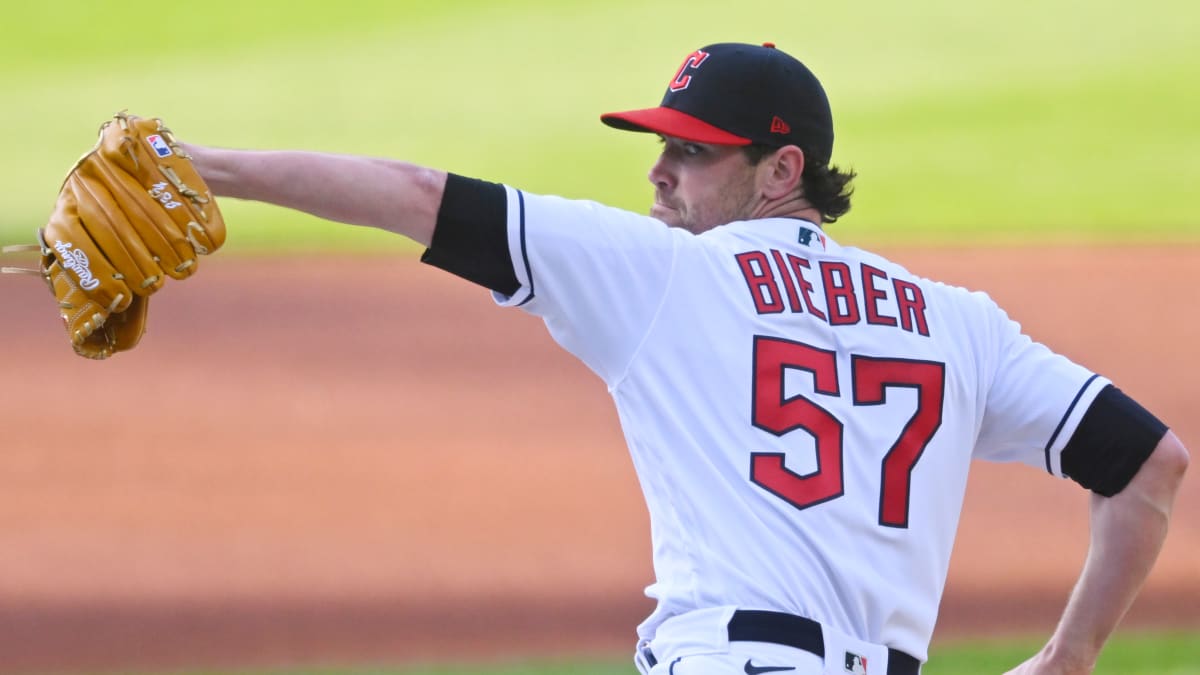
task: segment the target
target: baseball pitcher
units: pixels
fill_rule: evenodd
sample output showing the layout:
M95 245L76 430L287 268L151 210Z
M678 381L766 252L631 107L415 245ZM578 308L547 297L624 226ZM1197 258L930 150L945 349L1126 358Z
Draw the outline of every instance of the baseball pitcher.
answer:
M670 76L660 106L601 116L613 128L657 135L662 151L648 173L656 195L648 216L389 160L301 152L225 150L181 143L158 122L122 115L104 129L98 152L78 167L37 247L77 351L99 358L133 346L144 322L146 298L166 277L183 278L194 272L196 255L217 249L225 234L212 195L263 201L404 235L428 247L421 260L491 290L496 302L541 317L554 339L607 383L651 514L655 580L647 590L658 606L639 627L635 663L644 675L844 674L915 675L926 661L972 459L1026 463L1091 490L1092 547L1058 627L1045 646L1013 673L1087 673L1155 562L1189 455L1168 427L1105 378L1032 341L988 296L924 279L880 256L838 243L824 228L850 210L852 173L833 165L834 129L826 93L809 68L774 46L724 43L695 49Z

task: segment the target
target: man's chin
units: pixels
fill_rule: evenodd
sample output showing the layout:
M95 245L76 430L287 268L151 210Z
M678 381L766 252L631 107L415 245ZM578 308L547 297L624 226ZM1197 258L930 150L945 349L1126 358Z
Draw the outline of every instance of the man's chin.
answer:
M651 208L649 212L650 216L659 220L672 227L682 227L682 222L678 211L660 204L656 203Z

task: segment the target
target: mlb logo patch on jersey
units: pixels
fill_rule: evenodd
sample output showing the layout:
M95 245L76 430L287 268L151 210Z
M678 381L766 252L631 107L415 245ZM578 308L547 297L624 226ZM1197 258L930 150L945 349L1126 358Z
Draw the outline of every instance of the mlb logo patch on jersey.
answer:
M147 141L155 152L160 157L167 157L173 154L170 148L160 135L155 134L147 136Z
M825 251L826 247L826 238L824 234L805 227L799 227L798 240L800 244L812 247L818 247Z
M844 668L846 672L858 675L867 675L867 658L849 652L845 652L845 659Z

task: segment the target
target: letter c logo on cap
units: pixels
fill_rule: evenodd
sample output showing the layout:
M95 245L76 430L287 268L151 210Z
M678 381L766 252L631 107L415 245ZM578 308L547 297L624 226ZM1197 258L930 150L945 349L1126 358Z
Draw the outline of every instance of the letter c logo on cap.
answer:
M669 87L669 91L676 92L686 89L689 85L692 79L691 75L684 73L690 69L698 69L701 64L709 57L709 53L701 50L697 50L689 55L680 67Z

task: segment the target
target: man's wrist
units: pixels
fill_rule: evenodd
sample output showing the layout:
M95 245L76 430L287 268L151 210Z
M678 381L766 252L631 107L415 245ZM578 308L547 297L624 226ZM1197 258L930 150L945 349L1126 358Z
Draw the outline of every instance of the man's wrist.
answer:
M1043 651L1047 664L1053 667L1054 671L1066 674L1085 673L1091 673L1094 669L1100 649L1089 644L1085 640L1077 639L1064 639L1056 635L1046 646Z

